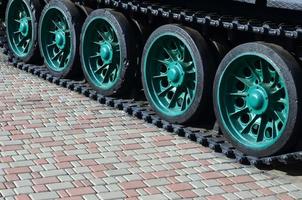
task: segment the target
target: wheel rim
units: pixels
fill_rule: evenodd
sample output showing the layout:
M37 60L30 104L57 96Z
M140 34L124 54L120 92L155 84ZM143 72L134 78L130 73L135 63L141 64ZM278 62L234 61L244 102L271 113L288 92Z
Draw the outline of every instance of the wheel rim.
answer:
M71 31L65 16L64 12L56 8L50 8L43 17L42 22L40 33L42 50L45 60L48 66L53 70L59 72L64 70L68 67L73 47L72 42Z
M12 1L8 8L7 21L8 41L13 52L19 57L26 57L29 53L33 43L33 36L32 15L30 10L24 2L20 0L15 0L17 1Z
M103 18L93 18L84 31L83 37L82 54L83 65L84 71L92 83L99 88L106 90L110 89L116 84L119 79L122 67L119 41L118 40L115 29Z
M236 58L230 63L222 74L218 86L218 105L223 124L228 130L232 137L244 145L253 149L266 148L274 144L281 136L284 132L288 117L289 103L288 94L284 80L280 74L279 70L271 60L261 55L247 54L249 55L242 55Z
M192 52L186 43L178 36L171 33L160 36L153 41L147 50L146 57L144 64L144 73L146 89L153 104L161 113L167 116L179 116L188 111L196 94L196 80L197 75L195 63L192 57Z

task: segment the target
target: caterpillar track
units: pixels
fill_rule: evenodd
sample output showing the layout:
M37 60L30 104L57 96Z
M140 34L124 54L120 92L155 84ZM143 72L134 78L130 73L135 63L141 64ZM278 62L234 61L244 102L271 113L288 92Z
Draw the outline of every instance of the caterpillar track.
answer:
M85 11L89 10L86 6L115 9L116 10L137 19L145 17L149 22L161 20L165 23L176 23L181 24L198 29L205 36L211 38L217 38L215 32L222 31L225 36L233 38L237 36L245 38L249 37L267 41L273 41L281 44L294 54L300 60L299 51L302 35L302 27L283 23L276 23L269 21L263 21L258 18L239 17L226 14L227 15L210 12L190 9L181 9L177 8L172 4L165 5L152 2L106 0L98 2L97 6L94 1L85 1L76 2L77 6ZM298 144L294 152L288 153L283 153L272 156L259 157L255 156L249 156L235 148L224 135L220 133L218 124L216 122L213 129L196 128L169 122L163 119L155 112L146 100L142 100L137 92L133 98L110 97L102 95L86 82L72 80L72 78L60 78L52 73L43 65L33 65L24 63L19 59L9 52L8 46L4 40L2 40L2 45L5 49L5 53L9 54L9 60L16 67L33 74L58 85L80 93L103 104L123 110L129 114L153 124L168 131L197 142L238 161L243 164L249 164L257 166L269 166L279 164L290 164L302 161L302 152ZM223 57L223 50L216 46L218 54L216 55ZM139 28L141 22L137 21Z

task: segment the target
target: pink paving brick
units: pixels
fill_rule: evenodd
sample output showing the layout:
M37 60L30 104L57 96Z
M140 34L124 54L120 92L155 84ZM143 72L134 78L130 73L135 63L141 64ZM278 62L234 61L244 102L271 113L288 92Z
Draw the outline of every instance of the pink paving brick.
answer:
M44 185L35 185L32 187L35 192L39 193L40 192L44 192L48 191L48 188Z
M30 168L28 167L18 167L14 168L8 168L3 170L8 174L13 174L26 173L31 172Z
M54 177L46 177L35 179L33 179L33 183L37 185L41 185L53 183L57 183L60 182L58 178L53 176Z
M127 145L123 145L120 147L124 150L133 150L142 148L140 144L125 144Z
M169 185L167 187L170 191L174 192L186 190L189 190L193 188L190 184L186 183L177 183Z
M148 194L152 195L161 193L160 190L155 187L148 187L144 189Z
M15 199L18 200L31 200L31 198L26 194L23 194L15 196Z
M120 184L121 187L126 190L132 189L136 189L146 187L145 183L144 183L141 181L128 181L130 182L125 182Z
M239 176L231 178L231 180L235 183L245 183L255 181L252 177L248 176L244 175L246 176Z
M67 189L66 192L71 196L76 196L89 194L93 194L96 192L90 187L79 187L77 188Z
M128 190L125 190L123 191L127 197L132 198L130 197L135 197L139 196L139 193L135 191L137 190L132 189Z
M191 191L187 190L183 191L180 191L176 193L184 199L195 198L199 196L195 193Z
M219 172L208 172L206 173L202 173L201 176L202 177L205 179L215 179L220 178L225 176L221 173Z

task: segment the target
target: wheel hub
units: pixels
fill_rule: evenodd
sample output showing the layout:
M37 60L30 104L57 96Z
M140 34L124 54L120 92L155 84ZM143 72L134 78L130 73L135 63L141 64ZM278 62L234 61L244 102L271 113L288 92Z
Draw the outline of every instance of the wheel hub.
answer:
M101 58L104 63L111 63L111 62L113 55L113 51L111 45L107 43L103 43L105 44L102 44L100 50L100 54Z
M64 49L66 42L65 33L62 31L57 31L55 35L55 39L56 45L59 49Z
M268 95L265 89L261 86L252 86L248 91L247 100L247 104L250 109L257 114L261 114L265 112L267 110L269 98L268 99Z
M182 85L184 78L185 73L184 72L183 68L181 64L177 62L173 62L168 66L168 70L167 74L168 80L170 83L172 85L176 87Z
M22 18L20 21L19 30L22 35L23 36L27 36L29 31L29 24L27 19L26 18Z

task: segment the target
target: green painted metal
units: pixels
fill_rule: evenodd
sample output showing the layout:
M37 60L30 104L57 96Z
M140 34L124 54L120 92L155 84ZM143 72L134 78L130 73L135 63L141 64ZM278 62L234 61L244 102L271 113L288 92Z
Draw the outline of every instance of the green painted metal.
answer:
M54 7L50 7L46 12L42 19L42 23L41 32L42 53L48 66L53 70L59 72L64 70L68 67L68 63L71 55L72 49L74 48L72 40L70 33L70 28L67 21L65 14L61 9Z
M95 86L105 90L111 89L115 85L119 79L121 75L121 71L123 64L121 59L120 46L115 30L106 19L101 16L92 19L83 31L82 40L82 51L83 69L86 74L90 80Z
M8 4L7 17L7 23L8 41L12 51L19 57L22 58L26 57L29 53L33 45L34 35L32 29L33 25L32 18L32 14L30 10L25 3L21 0L14 0L16 1L11 1L9 5Z
M182 116L191 106L196 94L196 81L197 77L196 68L193 56L194 54L188 44L178 35L167 32L154 39L146 53L146 57L143 68L143 72L145 76L145 82L147 87L147 91L154 106L163 114L167 116Z
M287 122L289 107L289 99L286 86L283 78L280 74L279 68L268 58L261 54L250 52L241 55L232 60L223 72L219 81L219 86L217 91L217 98L219 109L223 124L233 138L242 144L252 149L264 149L270 146L281 138Z

